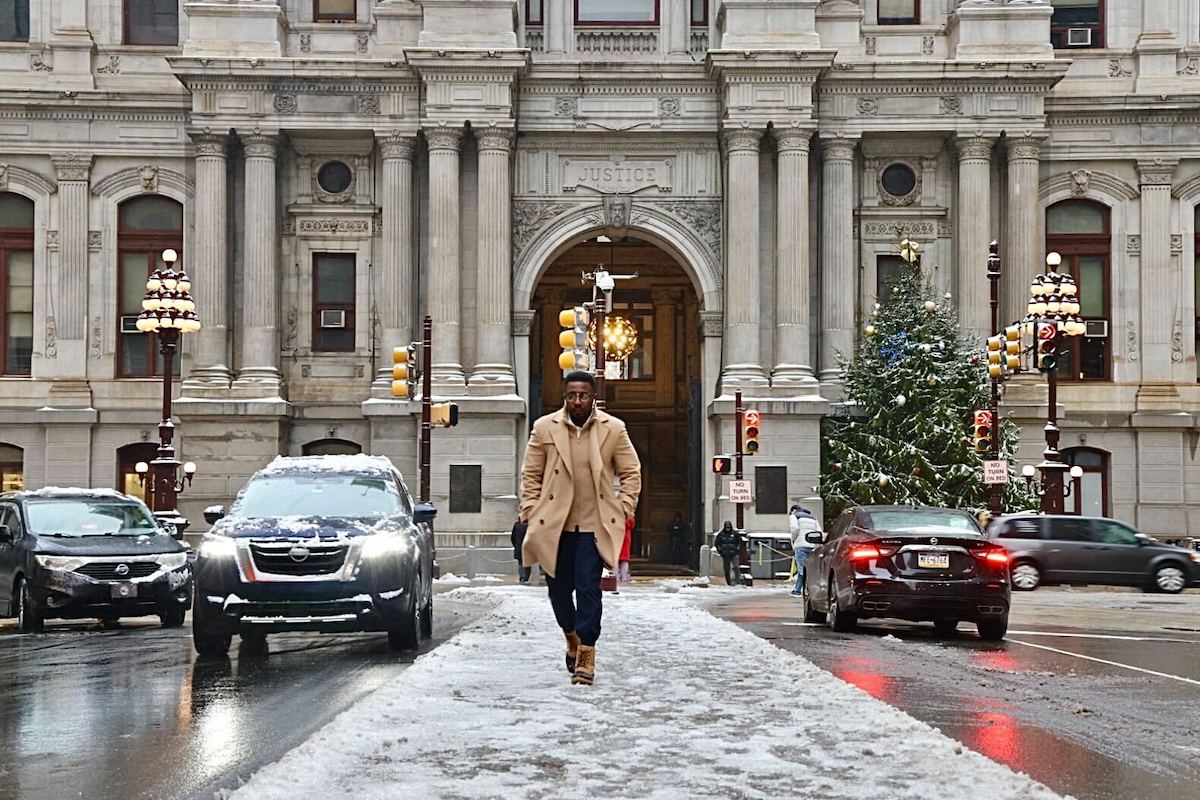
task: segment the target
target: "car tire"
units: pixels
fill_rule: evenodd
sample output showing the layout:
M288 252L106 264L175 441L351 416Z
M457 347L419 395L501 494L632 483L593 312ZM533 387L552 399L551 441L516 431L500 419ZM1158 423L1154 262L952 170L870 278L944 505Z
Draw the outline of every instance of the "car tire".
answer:
M37 604L25 580L19 579L14 593L17 599L18 626L21 633L41 633L44 628L44 611Z
M857 629L857 614L841 609L837 596L836 585L831 581L829 589L829 610L827 616L829 626L834 632L852 633Z
M1042 580L1040 569L1033 563L1026 560L1014 562L1010 569L1010 580L1013 590L1020 591L1032 591L1038 588Z
M417 599L420 583L419 579L414 579L413 586L408 594L411 599L410 605L405 610L400 621L400 626L396 629L388 631L389 648L394 651L405 651L417 649L420 645L422 629L420 604Z
M184 624L186 612L185 606L180 605L169 605L162 608L159 615L162 628L175 628L180 627Z
M213 619L207 603L198 600L194 605L192 626L194 647L199 656L210 657L227 657L232 635L226 626L219 619Z
M824 623L826 619L826 615L822 612L816 610L812 607L810 596L808 591L807 582L803 580L802 585L802 597L801 597L803 621L806 623Z
M934 620L934 626L936 634L940 637L950 637L956 635L959 620L945 619Z
M1155 591L1170 594L1179 594L1187 585L1187 574L1183 566L1173 563L1160 565L1155 571L1153 577L1153 587Z
M1003 639L1007 633L1008 623L1008 615L1002 617L980 620L976 623L978 633L981 639L989 641L999 641Z

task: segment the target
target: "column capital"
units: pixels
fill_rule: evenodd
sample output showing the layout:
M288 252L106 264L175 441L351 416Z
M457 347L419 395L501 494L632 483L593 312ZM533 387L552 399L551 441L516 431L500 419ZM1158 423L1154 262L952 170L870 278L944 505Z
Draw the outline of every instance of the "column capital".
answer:
M56 171L57 181L88 181L93 158L92 154L84 154L72 153L65 156L56 156L51 159Z
M531 310L520 310L512 312L512 331L514 336L529 336L532 330L532 326L538 312Z
M377 138L382 158L385 160L396 159L407 161L413 161L416 149L416 137L395 133L390 135L382 136Z
M809 153L812 130L807 130L792 128L777 128L772 130L771 134L775 141L779 152L798 152Z
M194 144L196 157L218 157L223 158L227 157L228 136L224 134L216 134L207 130L203 132L194 132L190 134Z
M1178 159L1160 158L1138 160L1137 165L1140 186L1171 185L1174 172L1178 163Z
M460 127L435 126L423 129L427 144L430 152L441 151L452 151L456 153L460 151L463 131Z
M1040 151L1045 137L1031 136L1019 136L1006 139L1005 145L1008 162L1026 160L1038 161L1040 157Z
M515 137L515 131L507 128L494 128L488 127L476 131L477 148L479 153L507 154L511 153Z
M277 151L279 139L277 135L257 133L243 135L241 139L246 158L269 159L274 161L277 157Z
M839 137L821 138L822 153L824 161L837 161L852 162L853 160L858 140Z
M972 161L980 161L991 162L991 152L995 142L995 138L982 136L971 136L967 137L961 137L956 140L959 162Z
M752 128L740 128L726 131L724 137L727 153L758 151L764 131Z

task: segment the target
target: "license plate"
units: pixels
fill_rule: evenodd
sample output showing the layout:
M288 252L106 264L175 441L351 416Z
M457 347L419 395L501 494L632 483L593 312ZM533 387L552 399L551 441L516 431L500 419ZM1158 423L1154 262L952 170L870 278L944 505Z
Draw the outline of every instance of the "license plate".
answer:
M111 585L111 597L115 599L133 598L138 596L138 584L126 582L124 583L115 583Z
M950 558L948 553L932 553L922 552L918 554L918 565L920 568L943 569L948 569L950 565Z

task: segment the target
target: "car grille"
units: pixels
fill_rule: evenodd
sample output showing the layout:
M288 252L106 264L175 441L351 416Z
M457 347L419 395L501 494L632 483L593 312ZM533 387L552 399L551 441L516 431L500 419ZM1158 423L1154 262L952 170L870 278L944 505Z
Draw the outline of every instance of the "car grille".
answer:
M147 577L161 568L156 562L148 561L130 561L128 562L93 562L85 564L76 569L76 572L101 581L116 581ZM118 573L118 568L123 564L128 568L128 572L123 575Z
M267 545L251 543L250 548L255 568L262 572L280 575L298 576L307 575L318 575L338 572L343 567L348 547L343 544L310 544L287 542L288 543ZM303 560L297 560L291 556L291 550L296 547L304 547L309 553Z

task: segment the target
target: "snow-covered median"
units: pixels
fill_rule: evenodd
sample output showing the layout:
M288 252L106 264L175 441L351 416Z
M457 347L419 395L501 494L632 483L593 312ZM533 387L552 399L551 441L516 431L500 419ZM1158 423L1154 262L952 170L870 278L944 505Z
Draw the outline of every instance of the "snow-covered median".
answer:
M398 678L351 708L277 763L261 770L233 797L290 800L309 798L589 798L782 798L892 800L943 798L992 800L1057 798L1048 788L981 755L795 656L693 606L681 593L631 589L605 599L604 632L598 647L596 686L571 686L562 664L562 635L556 630L544 590L511 586L454 590L492 598L498 605L478 622L417 661Z

